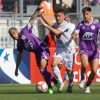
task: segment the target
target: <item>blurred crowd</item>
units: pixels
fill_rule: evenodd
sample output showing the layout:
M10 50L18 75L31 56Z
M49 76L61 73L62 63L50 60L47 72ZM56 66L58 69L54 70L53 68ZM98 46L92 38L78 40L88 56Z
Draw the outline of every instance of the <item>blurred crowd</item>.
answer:
M91 6L89 5L94 6L100 6L100 0L82 0L82 6Z

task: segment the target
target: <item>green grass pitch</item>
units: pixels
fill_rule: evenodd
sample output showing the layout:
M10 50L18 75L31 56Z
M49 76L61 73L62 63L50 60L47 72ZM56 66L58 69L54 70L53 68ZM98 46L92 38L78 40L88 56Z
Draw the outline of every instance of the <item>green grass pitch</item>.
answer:
M55 86L54 89L55 94L54 92L54 94L42 93L38 93L36 90L36 85L28 85L12 84L0 84L0 100L93 100L97 99L95 100L100 100L100 83L96 84L92 84L91 89L91 94L86 94L85 95L84 90L80 90L78 87L78 85L74 85L73 88L73 93L65 93L66 89L66 86L64 89L62 93L57 93L57 90Z

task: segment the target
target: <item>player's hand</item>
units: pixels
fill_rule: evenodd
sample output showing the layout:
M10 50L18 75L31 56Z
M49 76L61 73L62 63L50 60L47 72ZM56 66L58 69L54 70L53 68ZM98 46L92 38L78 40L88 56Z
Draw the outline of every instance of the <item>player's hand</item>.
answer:
M78 37L76 33L72 33L71 36L72 39L77 39Z
M15 70L15 76L18 76L18 70Z

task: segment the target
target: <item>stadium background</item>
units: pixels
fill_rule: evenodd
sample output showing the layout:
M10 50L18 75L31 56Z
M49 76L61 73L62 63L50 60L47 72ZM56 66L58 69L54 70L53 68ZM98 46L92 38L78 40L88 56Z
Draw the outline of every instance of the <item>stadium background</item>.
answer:
M16 51L16 41L12 40L9 35L8 32L9 27L16 26L19 30L27 24L30 17L34 12L36 8L39 4L41 1L42 0L1 0L3 6L1 11L0 12L0 83L12 83L29 84L38 82L39 80L43 80L35 61L35 57L33 53L29 53L25 51L24 50L23 57L23 58L20 65L19 72L19 76L17 77L14 76L15 63L16 59L17 52ZM66 14L70 16L71 22L75 23L76 24L82 19L82 15L81 10L83 8L81 4L81 0L47 0L54 4L54 9L57 9L58 6L62 7L66 10ZM43 28L43 26L37 22L37 21L39 17L37 17L33 26L33 33L39 37L39 38L44 39L44 38L48 33L47 29L45 28ZM79 54L76 58L74 70L75 70L74 75L75 73L74 82L79 82L80 80L80 67ZM100 6L89 5L92 7L93 13L94 18L98 20L99 22L100 18L100 11L99 13ZM51 57L48 65L48 69L52 74L52 70L50 64L52 56L54 52L54 48L50 48L51 53ZM96 77L94 80L94 82L100 82L100 64L99 66ZM19 9L18 13L14 14L13 11L14 9L14 5L15 1L17 1L18 5L19 5ZM64 64L61 70L62 70L62 78L65 70ZM89 73L89 69L87 71L86 78L86 80ZM98 40L98 45L100 48L99 38ZM25 59L26 58L28 59Z

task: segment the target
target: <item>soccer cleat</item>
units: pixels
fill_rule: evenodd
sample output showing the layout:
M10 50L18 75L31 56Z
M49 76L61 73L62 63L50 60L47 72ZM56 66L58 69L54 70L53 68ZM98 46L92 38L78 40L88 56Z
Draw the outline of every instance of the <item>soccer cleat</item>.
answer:
M84 85L84 81L80 81L79 88L82 89L83 89L85 84Z
M54 92L52 88L49 88L48 90L49 94L53 94Z
M56 84L55 85L59 91L60 83L58 83Z
M64 83L63 83L61 84L60 84L58 92L61 92L62 91L64 87Z
M69 83L67 88L66 93L72 93L72 89L73 85L72 83Z
M90 92L90 87L89 86L85 88L85 93L89 94Z

